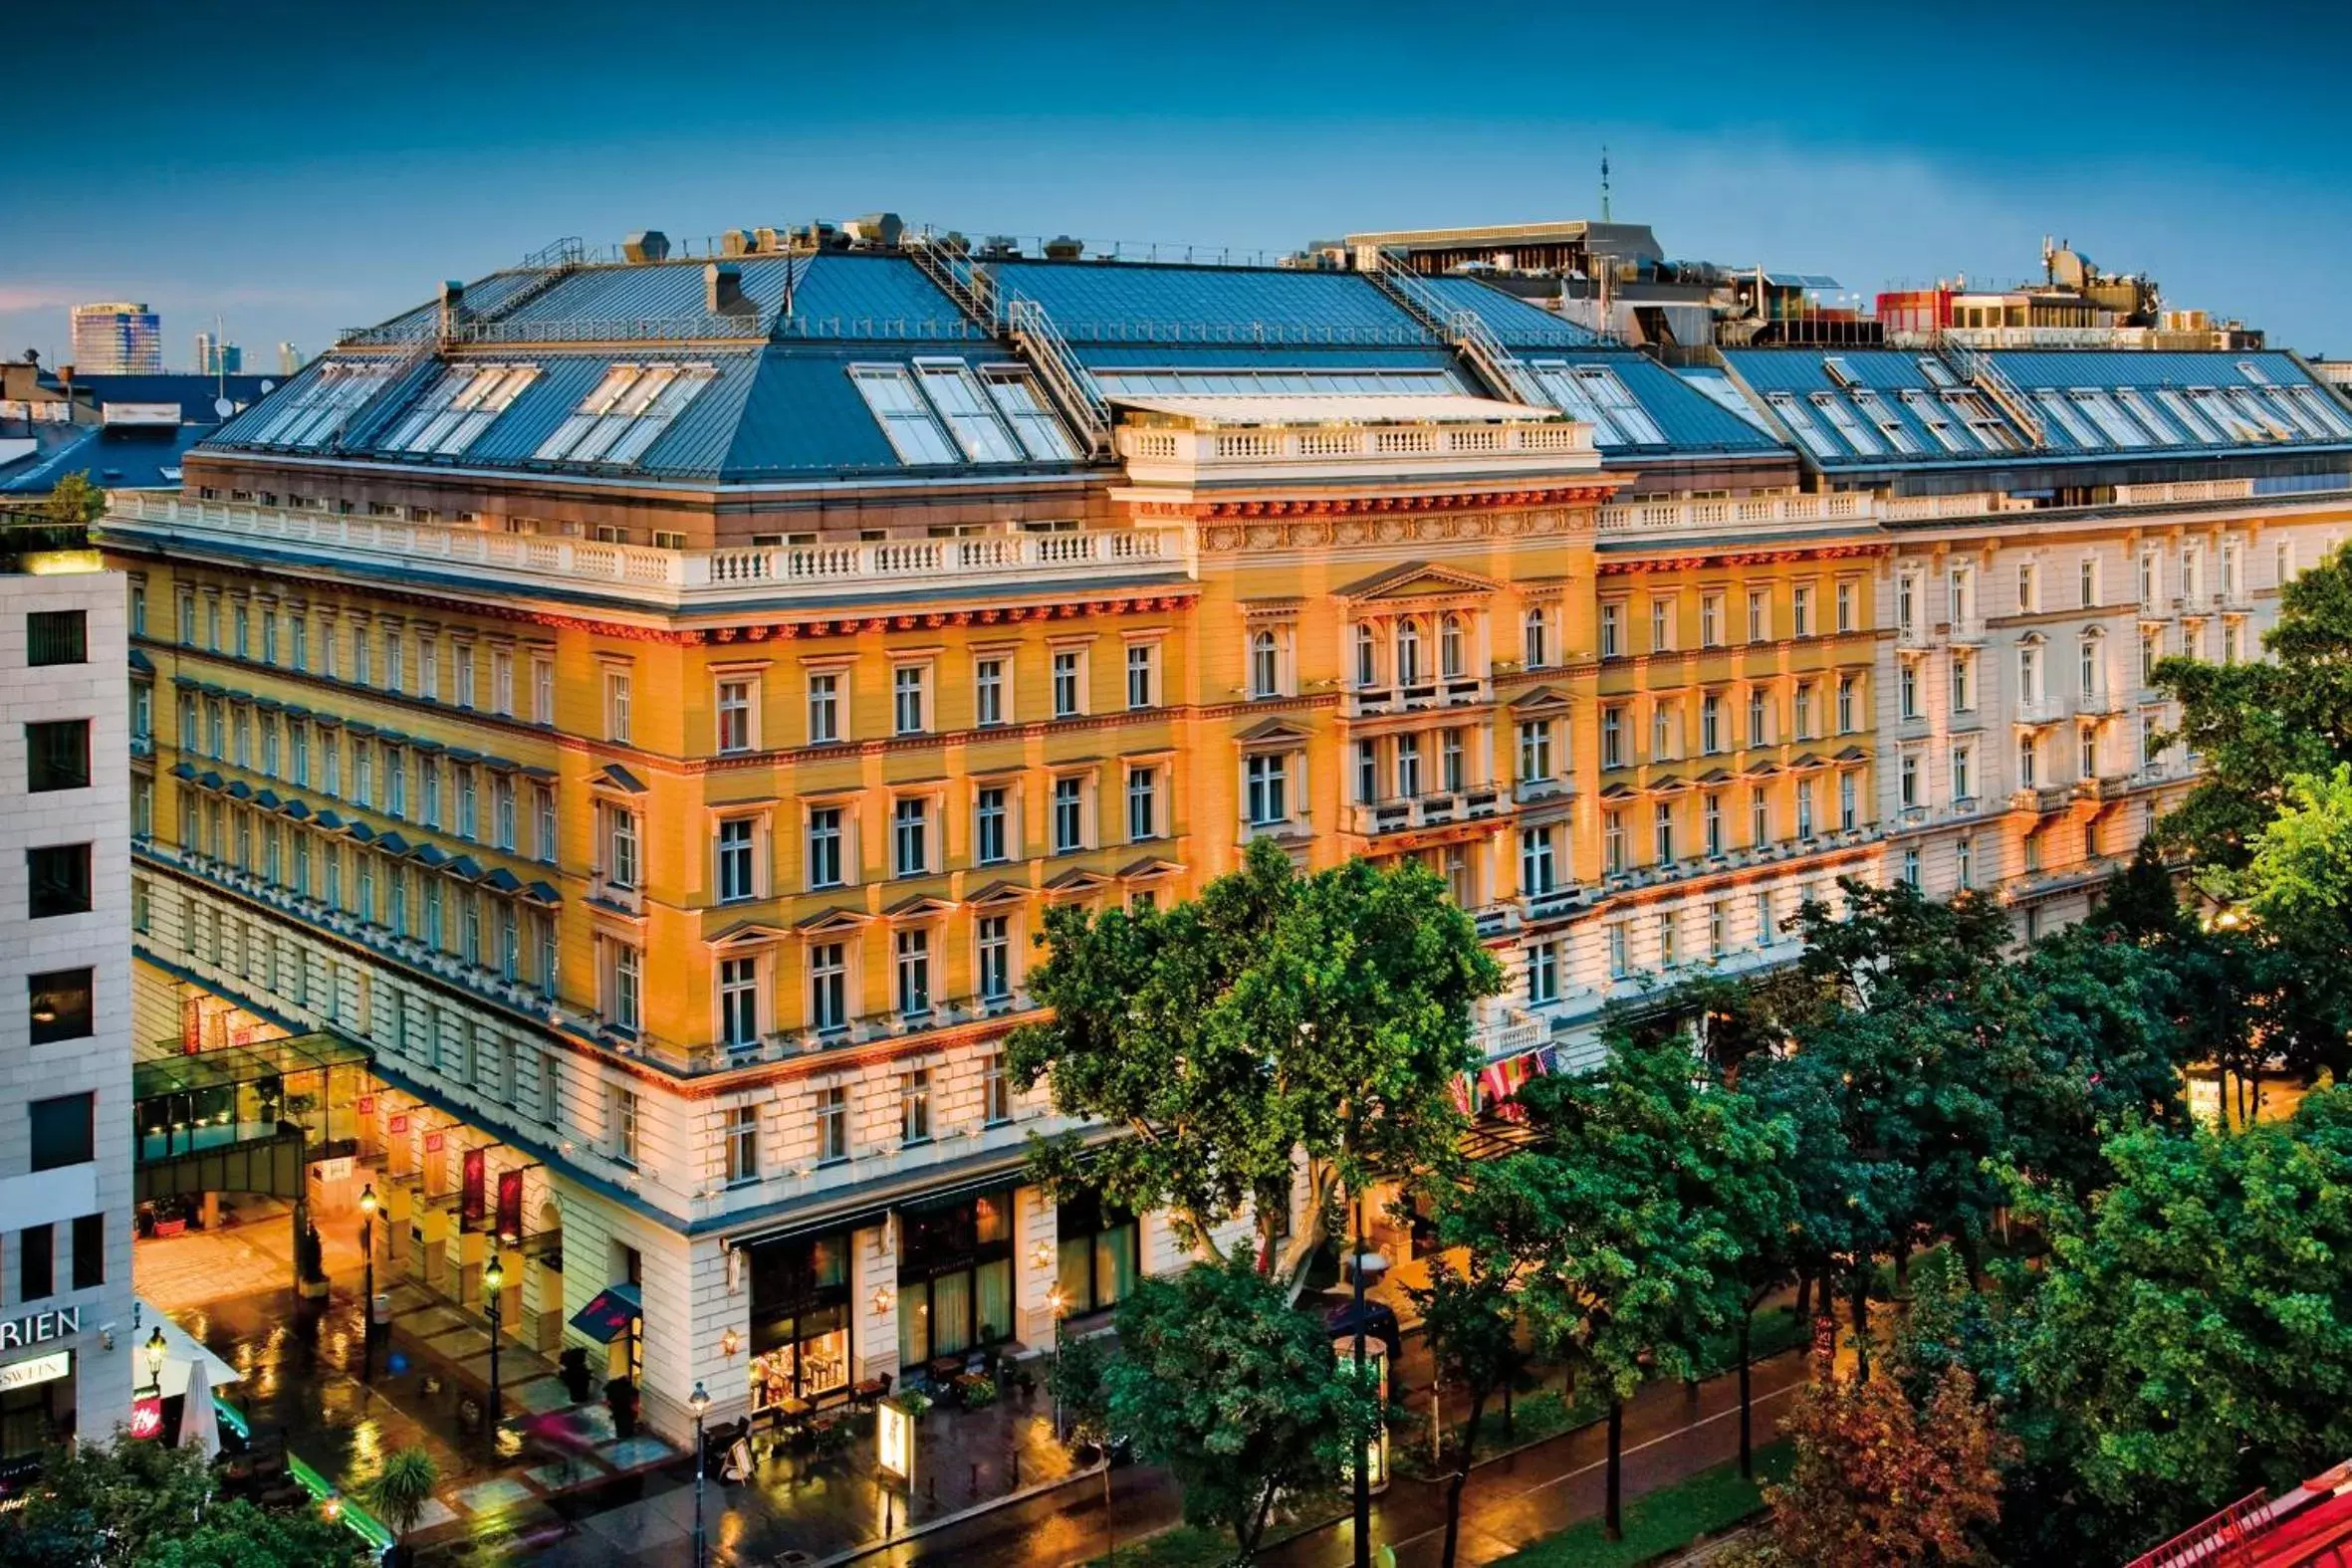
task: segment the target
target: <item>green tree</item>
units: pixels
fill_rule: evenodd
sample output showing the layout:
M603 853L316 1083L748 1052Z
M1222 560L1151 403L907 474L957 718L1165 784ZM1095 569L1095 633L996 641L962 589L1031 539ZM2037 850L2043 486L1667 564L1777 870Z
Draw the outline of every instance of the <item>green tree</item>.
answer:
M1523 1085L1519 1097L1539 1137L1550 1232L1539 1265L1528 1271L1522 1297L1543 1347L1568 1363L1579 1386L1600 1390L1609 1400L1604 1528L1612 1540L1620 1536L1623 1404L1650 1374L1696 1379L1706 1347L1745 1318L1749 1293L1743 1266L1759 1245L1758 1193L1777 1192L1765 1207L1776 1214L1794 1199L1781 1174L1795 1145L1792 1131L1708 1070L1679 1031L1637 1032L1613 1029L1606 1063L1592 1074L1543 1076Z
M82 530L97 522L105 514L106 492L93 484L87 470L62 477L42 504L44 520L55 527Z
M387 1455L378 1473L366 1488L366 1496L399 1543L414 1529L441 1478L432 1455L420 1448L404 1448Z
M2287 949L2315 958L2342 954L2352 946L2352 765L2339 764L2325 776L2296 776L2285 783L2285 800L2255 840L2252 858L2238 883L2246 906L2267 934Z
M2352 1090L2328 1089L2307 1096L2290 1122L2258 1124L2239 1132L2175 1136L2150 1127L2123 1134L2108 1144L2117 1184L2084 1207L2061 1194L2040 1194L2024 1206L2048 1233L2049 1255L2038 1272L2014 1271L2017 1377L2025 1395L2074 1429L2064 1445L2079 1488L2157 1537L2258 1485L2286 1483L2352 1453Z
M1336 1361L1330 1337L1317 1318L1291 1305L1284 1287L1243 1258L1199 1264L1175 1276L1143 1279L1117 1309L1120 1352L1105 1368L1110 1425L1134 1437L1143 1456L1169 1468L1181 1487L1187 1521L1232 1532L1242 1562L1253 1560L1277 1495L1334 1484L1379 1418L1376 1402Z
M1519 1151L1463 1168L1457 1180L1439 1177L1425 1181L1441 1251L1431 1259L1429 1286L1410 1289L1438 1379L1463 1389L1470 1401L1462 1442L1452 1450L1442 1562L1450 1568L1458 1551L1460 1510L1488 1403L1524 1373L1529 1361L1523 1334L1520 1293L1529 1273L1553 1255L1557 1227L1553 1174L1546 1156ZM1457 1268L1446 1254L1457 1247L1466 1253L1466 1266Z
M1266 1238L1288 1207L1297 1155L1308 1160L1311 1205L1294 1258L1300 1262L1323 1237L1330 1196L1390 1173L1438 1168L1452 1159L1461 1122L1447 1085L1474 1062L1473 1004L1501 989L1502 975L1440 879L1415 863L1384 870L1359 859L1301 876L1279 847L1259 839L1238 872L1215 880L1194 901L1143 912L1057 910L1047 924L1048 959L1032 974L1032 991L1054 1015L1013 1034L1010 1065L1022 1087L1046 1080L1057 1112L1118 1127L1127 1135L1085 1150L1079 1134L1035 1146L1032 1160L1049 1186L1089 1182L1120 1206L1170 1211L1182 1240L1223 1257L1213 1232L1248 1211Z
M2217 665L2190 658L2168 658L2157 667L2156 679L2182 706L2181 738L2204 759L2205 776L2184 804L2159 825L2163 842L2190 852L2202 886L2225 897L2275 813L2288 802L2291 780L2326 776L2337 764L2352 763L2352 562L2341 549L2282 586L2278 622L2262 637L2270 660Z
M2175 871L2164 859L2153 837L2141 841L2130 863L2111 872L2100 899L2084 924L2093 931L2116 933L2140 946L2160 946L2188 936L2194 926L2180 905Z
M54 1450L45 1456L41 1476L22 1507L0 1515L0 1561L19 1568L349 1568L357 1545L356 1537L307 1508L281 1513L216 1499L212 1474L197 1450L128 1439L118 1433L115 1441Z

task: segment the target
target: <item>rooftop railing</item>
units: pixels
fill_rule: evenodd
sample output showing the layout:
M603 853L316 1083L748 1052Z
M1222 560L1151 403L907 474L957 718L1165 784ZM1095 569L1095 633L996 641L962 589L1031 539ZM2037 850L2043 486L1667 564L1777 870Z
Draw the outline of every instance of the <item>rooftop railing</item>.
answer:
M1503 467L1593 469L1598 465L1590 425L1560 421L1512 421L1492 424L1279 425L1217 429L1128 425L1117 431L1117 447L1135 477L1160 477L1150 471L1280 472L1362 467L1409 468L1415 476L1442 477Z
M1019 588L1057 581L1125 581L1140 577L1190 576L1194 567L1189 536L1183 530L1109 530L682 551L275 507L195 501L177 496L126 492L117 495L102 530L112 536L165 535L194 543L227 542L258 545L344 568L380 566L436 571L493 589L583 591L658 607L685 608L745 600L833 600L863 589L892 594L926 586Z

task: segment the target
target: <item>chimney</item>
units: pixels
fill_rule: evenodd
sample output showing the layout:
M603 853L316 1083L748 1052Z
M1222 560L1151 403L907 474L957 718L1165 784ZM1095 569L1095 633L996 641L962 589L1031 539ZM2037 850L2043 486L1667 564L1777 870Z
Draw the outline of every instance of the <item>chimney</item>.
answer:
M444 339L451 337L463 315L464 286L461 280L444 281L440 291L439 304L439 333Z
M716 316L742 316L756 314L755 307L743 290L740 267L732 263L715 261L707 264L705 270L706 296L706 313Z

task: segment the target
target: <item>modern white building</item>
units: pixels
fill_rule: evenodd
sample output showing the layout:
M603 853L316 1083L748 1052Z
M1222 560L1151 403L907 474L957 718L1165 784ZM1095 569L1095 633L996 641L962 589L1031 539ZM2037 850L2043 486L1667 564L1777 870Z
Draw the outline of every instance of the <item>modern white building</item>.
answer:
M0 1493L20 1485L46 1445L69 1438L103 1439L130 1420L136 1384L148 1377L138 1344L131 1275L129 774L124 579L87 551L13 554L0 534Z

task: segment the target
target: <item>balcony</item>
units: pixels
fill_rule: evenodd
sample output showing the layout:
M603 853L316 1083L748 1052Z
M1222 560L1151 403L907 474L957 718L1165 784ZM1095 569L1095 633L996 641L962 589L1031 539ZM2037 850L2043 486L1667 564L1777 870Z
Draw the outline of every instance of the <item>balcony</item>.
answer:
M1517 804L1529 805L1541 802L1564 800L1573 794L1572 783L1564 778L1523 779L1513 785L1513 798Z
M264 544L272 555L329 566L354 566L441 579L463 586L574 596L588 588L598 597L654 608L681 609L743 604L829 606L865 590L876 598L901 596L910 585L1000 591L1190 578L1195 568L1190 537L1183 529L1111 530L691 551L675 551L296 509L195 501L173 495L120 492L114 495L101 537L136 541L179 555Z
M2081 693L2075 705L2078 715L2085 717L2104 717L2122 713L2128 705L2126 695L2111 687L2103 686L2097 689Z
M1987 641L1988 631L1985 619L1980 613L1953 617L1940 628L1945 642L1954 645L1979 645Z
M1135 484L1190 486L1257 480L1285 483L1375 478L1409 473L1416 480L1503 474L1528 477L1597 471L1600 463L1589 424L1558 420L1485 419L1422 423L1370 418L1355 422L1270 422L1241 428L1220 427L1211 413L1187 413L1196 423L1122 426L1115 431L1117 450ZM1299 400L1269 397L1258 416L1276 421ZM1370 406L1373 400L1338 398L1334 412L1349 417Z
M1579 884L1564 884L1540 892L1522 896L1521 905L1528 923L1536 923L1560 918L1582 908L1589 900L1591 890Z
M2011 717L2013 724L2024 727L2039 727L2055 724L2070 716L2072 707L2069 701L2047 694L2017 700L2012 708Z
M2067 809L2074 797L2074 787L2068 784L2022 787L2013 791L2008 798L2009 809L2014 812L2029 812L2039 815L2055 814Z
M1486 784L1455 791L1439 791L1416 796L1390 798L1350 806L1349 830L1365 837L1493 817L1503 812L1504 794L1498 785Z
M1349 688L1345 693L1347 718L1356 718L1486 704L1493 700L1491 681L1483 677L1462 676L1433 678L1407 685L1387 684Z

